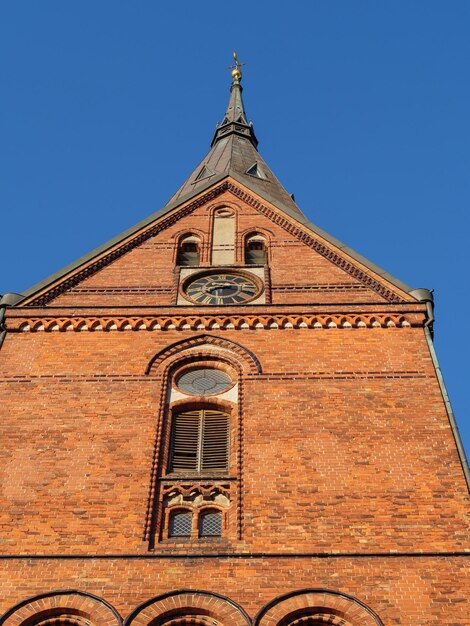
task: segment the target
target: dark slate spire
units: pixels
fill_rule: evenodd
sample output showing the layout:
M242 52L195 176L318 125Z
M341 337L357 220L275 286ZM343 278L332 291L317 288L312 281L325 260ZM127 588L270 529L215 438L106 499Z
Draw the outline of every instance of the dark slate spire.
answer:
M252 123L248 121L243 104L242 95L240 64L234 52L235 66L232 72L232 80L228 107L222 122L218 124L211 145L211 150L171 199L168 204L178 204L189 199L204 189L228 176L230 176L273 204L297 219L305 220L304 216L292 198L287 192L261 157L257 150L258 142L254 132Z
M247 121L242 96L243 89L240 83L242 75L239 62L234 52L235 64L235 68L232 72L232 84L230 90L230 97L228 107L223 121L217 125L216 131L213 139L211 143L211 148L221 139L233 133L249 139L255 148L259 145L254 132L252 123Z

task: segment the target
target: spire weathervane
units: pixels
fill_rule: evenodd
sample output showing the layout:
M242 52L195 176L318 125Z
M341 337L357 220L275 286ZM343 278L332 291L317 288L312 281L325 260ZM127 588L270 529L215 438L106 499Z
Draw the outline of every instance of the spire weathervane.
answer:
M240 68L245 64L239 62L236 51L234 51L233 54L234 61L234 65L229 66L229 69L232 69L232 77L234 82L240 82L242 77L242 73Z

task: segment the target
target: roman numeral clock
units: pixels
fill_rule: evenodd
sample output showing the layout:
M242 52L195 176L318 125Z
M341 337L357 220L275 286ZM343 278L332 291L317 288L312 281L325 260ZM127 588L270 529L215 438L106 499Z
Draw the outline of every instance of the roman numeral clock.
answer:
M181 278L178 303L183 304L218 306L251 303L256 303L264 301L264 286L262 278L251 272L231 269L223 270L218 269L192 273L188 276Z

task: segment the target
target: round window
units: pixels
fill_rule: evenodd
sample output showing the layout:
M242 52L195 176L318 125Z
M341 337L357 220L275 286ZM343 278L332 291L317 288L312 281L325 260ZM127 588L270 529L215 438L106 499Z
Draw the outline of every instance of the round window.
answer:
M177 378L176 383L179 389L185 393L192 395L201 395L199 396L219 394L225 391L231 387L233 383L231 377L226 373L217 369L202 368L194 370L186 371Z

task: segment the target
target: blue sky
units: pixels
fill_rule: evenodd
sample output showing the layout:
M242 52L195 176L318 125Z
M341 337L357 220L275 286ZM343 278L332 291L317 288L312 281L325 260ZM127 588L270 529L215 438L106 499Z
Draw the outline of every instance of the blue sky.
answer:
M467 363L470 341L463 316L470 309L467 263L470 197L470 83L467 76L470 57L470 4L466 1L324 1L239 3L202 2L104 1L23 0L19 2L0 1L0 201L2 229L0 292L22 291L163 206L208 149L216 121L221 120L227 102L232 49L237 49L244 66L244 96L248 115L254 122L262 155L311 220L411 286L436 289L436 347L466 448L470 452L470 430Z

